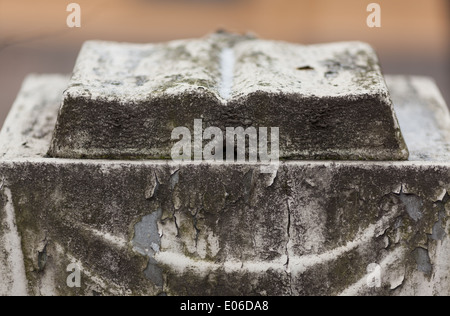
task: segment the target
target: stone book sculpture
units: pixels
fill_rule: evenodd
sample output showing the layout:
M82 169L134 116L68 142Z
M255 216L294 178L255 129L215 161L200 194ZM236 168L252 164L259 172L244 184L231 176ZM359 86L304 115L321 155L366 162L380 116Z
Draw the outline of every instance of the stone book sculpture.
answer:
M28 76L0 134L0 295L411 295L450 295L450 221L450 112L431 78L383 75L373 48L360 42L304 46L218 32L205 38L157 44L130 44L93 41L83 46L72 76L52 74ZM279 164L270 173L260 171L261 161L172 161L171 151L175 143L172 133L178 126L194 132L193 144L199 129L215 133L216 146L229 127L262 132L266 128L278 128ZM242 156L251 157L251 150Z
M400 131L388 90L375 53L369 45L361 43L341 43L305 46L225 34L213 34L205 39L185 40L149 45L100 42L87 42L82 49L64 96L49 154L53 157L65 158L146 159L170 158L172 143L170 137L172 129L179 126L193 128L194 120L202 118L205 127L212 126L222 128L240 126L246 127L275 126L280 128L280 157L287 159L402 160L408 159L408 152Z

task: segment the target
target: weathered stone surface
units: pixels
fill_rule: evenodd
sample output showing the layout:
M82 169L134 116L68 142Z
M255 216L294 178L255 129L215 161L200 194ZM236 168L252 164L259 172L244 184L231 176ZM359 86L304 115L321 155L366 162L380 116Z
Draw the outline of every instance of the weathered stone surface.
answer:
M408 151L401 134L386 85L375 53L369 45L358 42L304 46L225 34L214 34L204 39L176 41L162 44L128 44L104 42L87 42L82 49L63 101L49 154L54 157L66 158L151 159L169 158L173 144L170 138L173 128L184 126L193 130L194 119L203 119L204 127L216 126L225 131L225 127L280 127L280 154L282 159L403 160L408 159Z
M422 77L388 76L386 79L391 91L392 96L396 104L395 108L404 138L408 144L412 144L409 149L410 153L410 160L415 161L441 161L446 162L450 161L450 116L449 111L434 81L429 78Z
M161 294L180 295L398 295L450 295L448 279L450 271L450 165L448 161L448 131L437 127L448 119L444 103L431 82L424 78L388 77L395 99L401 109L399 119L402 126L412 120L417 122L418 143L412 136L406 138L414 160L403 162L350 162L312 161L284 162L275 174L262 174L256 164L176 164L165 161L123 161L73 160L45 158L58 110L58 96L65 88L68 79L63 76L33 76L28 79L6 122L0 136L2 156L0 163L1 192L0 215L0 278L0 294L25 293L32 295L74 294L89 295L157 295ZM82 283L79 289L66 287L66 266L77 261L82 269ZM381 266L381 288L367 287L368 269L374 264ZM405 105L406 95L414 95L414 106ZM419 82L433 89L418 89ZM433 134L426 134L431 125ZM437 149L433 144L445 145ZM429 144L424 148L422 139Z

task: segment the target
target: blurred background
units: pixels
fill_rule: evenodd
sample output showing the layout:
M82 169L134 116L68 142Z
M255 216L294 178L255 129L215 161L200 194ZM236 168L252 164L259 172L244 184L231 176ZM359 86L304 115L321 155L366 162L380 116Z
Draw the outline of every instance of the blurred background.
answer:
M96 39L133 42L155 42L203 36L218 29L223 29L241 33L252 32L263 38L281 40L307 44L334 41L359 40L369 42L377 49L385 74L411 74L431 76L435 78L448 103L450 98L450 0L442 0L251 0L38 0L0 0L0 124L1 126L20 88L22 81L28 73L70 73L73 67L81 45L85 40ZM66 7L74 1L82 8L82 28L68 28L66 22L67 16ZM382 9L382 28L369 28L365 22L369 14L366 10L368 4L374 2L380 4Z

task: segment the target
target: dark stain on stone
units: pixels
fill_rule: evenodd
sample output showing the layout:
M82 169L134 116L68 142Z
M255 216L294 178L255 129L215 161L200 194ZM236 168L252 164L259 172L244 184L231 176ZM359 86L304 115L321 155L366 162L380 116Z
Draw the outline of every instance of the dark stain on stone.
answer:
M416 261L418 271L420 271L428 275L432 274L432 266L428 251L425 249L421 248L417 248L413 253L415 261Z
M47 252L47 245L45 245L42 251L43 252L38 252L38 268L39 272L42 272L45 268L47 261L48 257Z
M399 194L399 198L404 205L408 214L414 221L418 222L423 216L422 210L423 204L423 202L421 198L413 194L406 194L402 192Z
M144 272L145 277L152 282L152 283L161 288L163 287L163 272L161 268L159 266L157 262L154 258L150 258L149 261L148 265Z
M302 71L308 71L315 70L313 67L309 66L301 66L303 67L298 67L297 70Z
M141 222L137 223L135 226L135 235L132 242L134 249L141 254L149 257L149 261L144 273L145 277L149 280L153 282L153 284L159 287L163 287L163 279L162 270L154 258L155 254L160 251L161 239L158 230L158 220L160 220L162 215L162 210L158 209L157 211L149 215L143 217Z

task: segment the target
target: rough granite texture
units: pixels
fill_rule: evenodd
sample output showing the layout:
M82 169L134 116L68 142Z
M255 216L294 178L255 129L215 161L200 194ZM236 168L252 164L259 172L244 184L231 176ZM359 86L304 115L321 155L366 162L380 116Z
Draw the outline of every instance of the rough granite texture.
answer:
M450 295L450 195L449 130L441 128L449 119L448 109L431 80L417 77L387 77L395 103L411 154L410 161L385 162L313 161L283 162L274 174L262 174L258 164L177 164L166 161L124 161L59 159L45 158L58 112L60 95L67 85L68 77L53 75L28 77L0 135L0 295L22 294L28 295L355 295ZM81 269L81 288L66 287L67 265L76 261ZM375 262L381 267L381 288L367 287L368 272Z
M220 127L224 132L226 127L280 127L280 156L284 159L383 160L407 160L408 151L400 131L389 94L374 50L367 44L359 42L338 43L306 46L281 42L261 40L251 37L218 33L202 39L182 40L159 44L132 44L92 41L83 46L64 97L49 154L53 157L67 158L144 159L169 159L174 142L170 139L173 128L186 127L193 131L194 119L203 119L204 127Z

